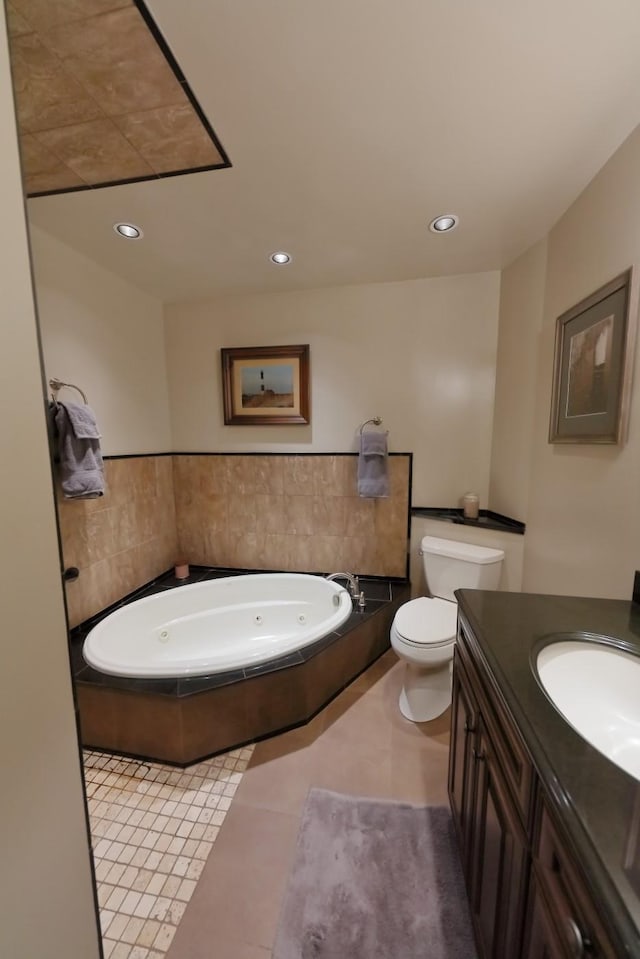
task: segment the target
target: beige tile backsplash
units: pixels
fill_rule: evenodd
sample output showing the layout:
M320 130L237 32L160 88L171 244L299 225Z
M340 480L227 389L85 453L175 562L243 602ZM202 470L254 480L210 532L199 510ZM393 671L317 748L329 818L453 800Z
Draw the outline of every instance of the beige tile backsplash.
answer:
M79 579L66 583L66 595L70 626L75 626L170 568L176 560L177 542L171 456L143 456L105 461L105 496L91 500L67 500L58 495L58 510L64 567L77 566L80 571Z
M81 576L65 585L70 625L78 624L183 560L196 565L317 572L348 570L363 574L404 578L406 571L410 456L402 454L389 457L391 495L386 499L359 499L356 490L356 457L349 454L323 455L176 455L172 456L141 456L105 461L106 496L93 500L57 500L65 567L78 566Z
M347 569L362 574L403 577L406 572L410 461L409 454L389 457L391 496L386 499L359 499L356 490L357 457L349 454L323 455L174 455L174 477L179 549L187 561L198 564L322 572Z

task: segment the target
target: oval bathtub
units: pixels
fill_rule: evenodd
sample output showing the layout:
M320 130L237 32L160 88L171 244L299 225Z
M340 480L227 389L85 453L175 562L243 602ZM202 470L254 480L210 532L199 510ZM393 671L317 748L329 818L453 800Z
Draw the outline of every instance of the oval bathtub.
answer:
M89 632L83 646L83 657L89 665L102 672L119 676L146 678L200 676L242 668L280 657L310 644L335 630L347 620L352 611L351 595L342 585L315 575L290 573L268 573L231 576L174 588L133 601L108 615Z

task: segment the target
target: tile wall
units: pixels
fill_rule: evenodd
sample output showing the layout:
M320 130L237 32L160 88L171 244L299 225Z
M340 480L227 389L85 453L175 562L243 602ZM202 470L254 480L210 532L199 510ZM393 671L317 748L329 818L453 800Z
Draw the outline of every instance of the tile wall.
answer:
M58 512L64 567L77 566L81 574L78 579L65 584L69 623L72 628L173 566L176 560L177 542L171 456L139 456L105 461L105 496L91 500L67 500L58 492Z
M406 575L410 466L410 453L389 456L391 496L384 499L359 499L356 489L357 458L354 454L308 455L244 455L204 454L174 456L174 477L179 548L186 561L197 564L240 568L323 572L346 570L369 576L402 577Z
M77 580L65 583L70 626L76 626L183 560L192 564L235 568L326 572L346 569L362 575L404 578L406 574L411 454L396 454L389 457L391 495L385 499L360 499L356 492L357 457L353 454L284 455L180 454L172 456L152 455L106 460L105 465L106 493L96 500L64 500L59 494L58 507L64 567L77 566L81 573Z

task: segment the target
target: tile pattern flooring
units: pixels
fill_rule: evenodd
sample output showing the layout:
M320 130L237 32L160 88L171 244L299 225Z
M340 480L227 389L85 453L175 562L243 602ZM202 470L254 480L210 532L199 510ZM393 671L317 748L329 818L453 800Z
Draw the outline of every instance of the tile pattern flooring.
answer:
M305 726L184 769L93 753L85 754L85 772L95 859L105 959L225 959L270 959L307 792L313 785L350 794L429 804L448 804L447 777L450 711L432 722L416 725L404 720L397 707L404 666L390 649Z
M162 959L171 943L253 751L250 745L183 769L88 751L84 754L85 776L105 959Z

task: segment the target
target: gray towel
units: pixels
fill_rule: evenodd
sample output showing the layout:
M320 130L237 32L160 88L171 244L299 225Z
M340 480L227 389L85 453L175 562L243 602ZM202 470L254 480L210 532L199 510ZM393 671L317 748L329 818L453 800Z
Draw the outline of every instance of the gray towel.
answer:
M380 498L389 497L388 457L387 446L387 432L375 431L363 431L360 435L360 447L357 473L358 491L359 497Z
M103 461L99 441L101 435L97 426L95 415L89 406L70 403L58 403L55 409L55 423L58 441L58 449L61 472L61 485L65 498L94 498L104 495L104 484Z

